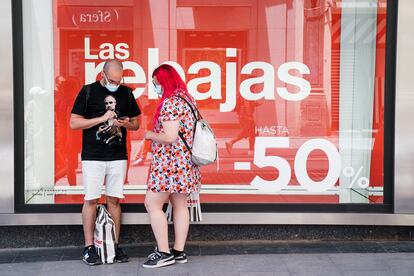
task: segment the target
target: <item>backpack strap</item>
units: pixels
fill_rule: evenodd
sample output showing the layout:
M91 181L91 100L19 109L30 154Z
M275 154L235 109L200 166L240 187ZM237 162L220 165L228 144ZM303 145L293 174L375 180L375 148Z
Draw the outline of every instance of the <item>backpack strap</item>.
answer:
M90 86L92 85L88 84L90 85L85 85L84 88L86 92L85 100L84 115L85 116L87 111L88 103L88 99L89 101L91 91L91 87Z
M201 118L202 120L202 117L197 107L193 106L188 100L183 97L179 95L175 96L179 98L180 98L186 102L190 108L193 114L196 121L200 120ZM197 113L196 115L195 111L196 109Z
M185 98L178 95L176 97L180 98L185 101L190 108L194 116L195 120L195 122L193 132L193 139L194 137L196 128L196 124L199 119L200 116L201 119L201 116L197 108L198 107L195 107L193 108L193 105L186 99ZM189 152L192 154L192 151L187 142L185 138L184 137L184 133L180 131L179 132L178 134L181 139ZM196 109L197 113L197 115L195 112ZM198 113L199 116L197 116ZM195 110L194 109L195 108Z
M132 89L131 90L128 86L127 88L128 92L129 103L128 104L129 112L131 111L132 107L132 101L135 101L135 98L133 94Z
M182 132L180 130L178 134L181 139L189 152L190 152L191 155L192 153L192 151L184 137ZM194 135L193 136L194 138Z

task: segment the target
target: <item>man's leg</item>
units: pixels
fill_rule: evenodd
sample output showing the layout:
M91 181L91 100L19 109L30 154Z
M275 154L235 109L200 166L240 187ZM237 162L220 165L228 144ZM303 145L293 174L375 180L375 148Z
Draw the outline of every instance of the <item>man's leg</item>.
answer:
M98 265L102 264L101 258L99 256L96 248L94 244L95 216L96 218L96 206L98 202L98 199L93 199L91 200L85 200L82 211L82 215L83 227L85 242L85 247L82 254L83 256L83 260L86 264L91 265Z
M85 193L84 204L82 210L82 218L85 242L85 248L83 252L83 261L89 265L96 265L103 264L97 253L94 244L94 235L96 215L97 210L96 209L101 193L101 189L105 175L105 163L98 161L82 161L82 174Z
M106 179L106 196L107 200L108 211L111 215L114 221L116 229L116 242L118 245L120 235L121 225L121 212L120 199L124 198L123 193L123 185L127 170L127 160L118 160L114 161L107 162Z
M107 196L106 199L107 204L108 208L108 211L114 221L115 225L115 262L121 263L126 262L128 262L128 257L119 245L120 234L121 224L121 212L120 199L116 197L111 196Z
M107 196L106 199L108 210L113 219L114 220L116 233L115 242L117 245L119 242L120 231L121 225L121 209L120 202L119 198L114 197L110 196Z
M106 200L108 208L108 212L110 213L114 221L115 225L115 230L116 234L115 239L115 248L116 252L115 261L118 262L128 262L128 257L119 246L121 225L121 212L120 199L124 197L123 194L123 185L127 170L127 160L116 160L107 162L106 177Z
M92 200L85 200L83 205L82 212L82 217L83 227L85 242L85 246L89 246L94 244L94 233L95 227L96 209L98 201L98 199L94 199Z
M99 199L101 195L101 189L105 176L105 162L97 161L82 161L82 174L83 182L85 193L84 204L82 210L82 217L84 233L85 241L85 246L93 245L93 239L95 227L96 211L96 207Z

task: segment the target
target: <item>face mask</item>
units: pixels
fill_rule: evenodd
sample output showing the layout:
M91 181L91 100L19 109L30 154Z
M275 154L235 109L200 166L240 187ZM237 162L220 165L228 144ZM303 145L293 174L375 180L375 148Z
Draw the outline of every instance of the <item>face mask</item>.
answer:
M116 85L108 83L104 86L111 92L114 92L118 89L119 85Z
M162 96L163 92L162 86L160 85L155 85L154 83L154 91L160 96Z
M110 92L114 92L118 89L119 85L111 84L106 77L105 75L105 80L106 82L105 86Z

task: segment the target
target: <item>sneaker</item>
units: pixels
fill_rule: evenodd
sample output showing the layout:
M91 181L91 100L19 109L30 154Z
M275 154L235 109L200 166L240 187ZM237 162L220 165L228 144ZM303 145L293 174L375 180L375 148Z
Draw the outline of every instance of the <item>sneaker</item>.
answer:
M145 160L142 158L140 158L136 160L132 163L132 166L140 166L144 164Z
M175 262L180 264L187 263L188 261L186 253L183 251L178 251L174 249L171 249L172 254L174 255L175 261Z
M129 261L128 255L124 252L122 248L117 245L116 244L115 261L115 262L120 263L124 263Z
M101 258L98 255L96 249L94 245L86 246L83 252L83 261L87 264L92 266L94 265L98 265L102 264Z
M155 252L149 255L147 260L143 265L144 268L155 268L162 267L174 264L175 263L175 259L173 254L171 252L170 254L162 252L155 250Z

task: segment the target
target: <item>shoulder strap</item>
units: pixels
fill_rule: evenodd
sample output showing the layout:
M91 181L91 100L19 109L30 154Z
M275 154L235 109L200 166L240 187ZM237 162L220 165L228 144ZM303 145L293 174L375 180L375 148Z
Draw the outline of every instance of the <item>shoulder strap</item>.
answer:
M180 98L186 102L190 108L194 116L194 117L196 120L197 121L201 119L202 119L202 117L197 107L192 105L188 100L181 96L177 95L176 97ZM197 115L195 111L195 109L197 111Z
M132 89L126 86L125 87L127 88L128 94L128 100L129 98L128 104L128 108L130 112L132 108L132 101L135 100L132 90Z
M88 101L90 97L91 90L90 86L92 85L89 84L84 86L86 93L85 100L84 115L86 114L88 105Z
M196 122L195 122L193 130L193 139L194 137L196 128L196 124L199 119L200 118L201 118L200 112L199 112L197 107L192 105L188 100L178 95L176 97L180 98L186 102L190 108L194 116ZM183 131L182 133L180 130L178 134L181 139L189 152L192 154L192 151L184 137ZM197 114L195 113L194 109L196 109L197 113ZM198 114L199 116L196 115Z
M183 133L182 133L180 130L178 134L179 136L183 142L185 146L190 153L191 155L192 153L192 151L187 142L185 138L184 137ZM194 128L195 130L195 125ZM194 138L194 133L193 136Z

